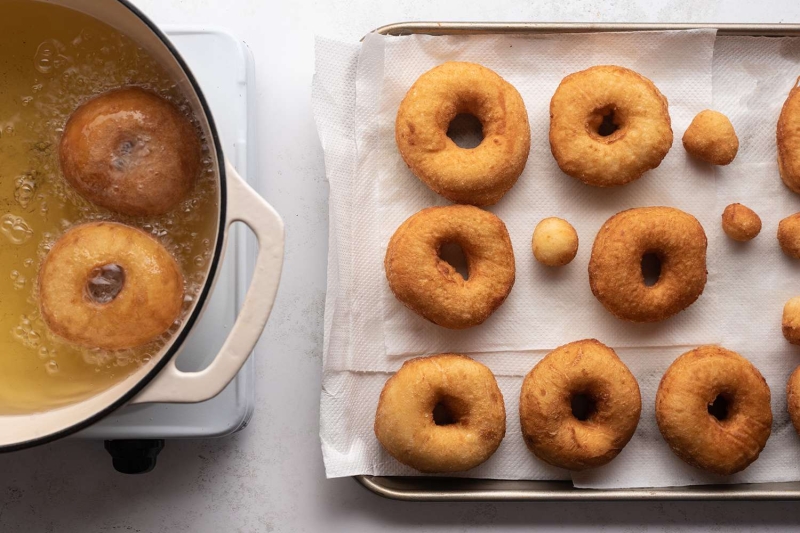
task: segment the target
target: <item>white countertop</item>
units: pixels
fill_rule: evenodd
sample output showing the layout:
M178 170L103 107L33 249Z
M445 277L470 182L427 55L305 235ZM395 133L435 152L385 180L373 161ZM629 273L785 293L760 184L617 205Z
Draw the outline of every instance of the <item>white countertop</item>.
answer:
M68 441L0 457L0 532L77 531L195 532L262 531L338 531L369 532L378 530L463 531L470 529L520 531L538 527L575 531L594 529L663 530L669 528L737 530L793 529L800 523L797 503L591 503L409 504L384 500L369 493L349 479L325 480L318 438L318 418L327 237L327 191L322 156L310 108L310 90L314 64L314 34L354 41L379 25L406 20L454 20L628 22L800 22L800 3L790 0L771 2L738 1L640 0L554 0L549 2L429 0L284 0L134 0L157 24L225 28L247 42L255 55L258 90L258 145L262 192L286 220L287 240L284 274L277 304L257 352L257 409L247 430L221 440L168 442L154 473L130 477L115 473L101 442Z

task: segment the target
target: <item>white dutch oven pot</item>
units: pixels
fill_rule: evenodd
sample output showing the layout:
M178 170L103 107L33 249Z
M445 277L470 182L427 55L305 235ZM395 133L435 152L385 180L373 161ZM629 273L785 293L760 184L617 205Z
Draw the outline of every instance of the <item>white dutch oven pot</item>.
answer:
M124 404L155 402L200 402L218 395L238 372L254 347L265 326L276 296L282 266L284 237L282 220L275 210L248 185L224 159L215 126L207 104L195 79L178 53L163 33L137 9L124 0L32 0L56 4L85 13L110 25L133 39L169 72L191 104L207 139L219 180L219 212L208 215L218 217L218 231L208 277L200 294L172 342L131 376L100 393L80 402L48 411L33 414L0 416L0 451L11 451L51 441L83 429ZM207 368L199 372L187 373L178 370L175 363L177 354L197 321L212 290L231 224L237 221L245 222L258 238L259 248L253 278L239 315L220 351Z

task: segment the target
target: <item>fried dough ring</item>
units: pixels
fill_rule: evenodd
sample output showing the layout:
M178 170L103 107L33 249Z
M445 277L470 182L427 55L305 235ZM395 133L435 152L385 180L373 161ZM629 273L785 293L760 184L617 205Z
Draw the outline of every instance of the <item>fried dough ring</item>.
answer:
M482 206L495 204L514 184L524 169L530 148L530 128L524 103L516 89L493 71L478 64L462 62L447 62L432 69L421 76L410 89L399 106L395 126L396 143L402 157L412 172L432 190L454 202ZM459 148L447 135L448 125L459 114L472 114L482 123L483 140L477 147L470 149Z
M122 224L110 222L93 222L74 227L65 233L54 245L43 262L39 275L39 293L41 313L46 323L53 332L71 342L83 346L113 350L129 348L150 342L165 332L179 316L183 303L184 290L182 274L176 261L162 245L143 231ZM93 294L92 290L111 283L114 276L118 284L116 293ZM110 272L111 277L103 275Z
M702 293L707 279L706 262L707 239L704 230L696 218L680 210L669 207L647 207L627 210L617 214L606 221L596 236L589 265L589 277L592 292L607 310L619 318L636 322L653 322L663 320L679 312L695 302ZM654 253L661 262L660 276L653 286L645 286L641 265L642 257Z
M394 233L387 248L384 265L391 290L402 303L431 322L450 329L463 329L481 324L504 302L515 281L515 263L511 242L504 223L493 214L473 206L452 205L424 209L407 219ZM439 257L441 246L448 243L457 243L462 249L466 258L469 273L467 281L448 263Z
M592 67L569 75L562 80L550 102L550 144L552 154L563 172L590 185L604 187L624 185L641 177L643 173L657 167L669 151L673 138L667 100L650 80L631 70L619 66L605 65Z
M798 78L790 92L782 108L777 125L777 141L779 172L782 180L787 187L794 192L800 194L800 78Z
M772 415L770 404L770 390L762 375L749 361L737 353L721 347L708 345L699 347L680 356L672 364L662 378L656 395L656 418L660 431L674 453L690 465L720 475L729 475L743 470L758 458L771 433ZM721 400L727 404L721 419L712 414Z
M594 339L573 342L555 349L536 365L524 379L520 399L520 418L523 436L527 446L539 459L556 466L572 470L580 470L601 466L613 460L629 441L637 427L641 411L641 396L636 379L612 349ZM576 396L585 396L591 402L588 417L582 420L576 417L571 404Z
M110 91L92 99L80 106L70 117L65 127L59 150L61 167L66 180L85 198L95 204L117 212L133 216L156 215L170 211L186 196L200 172L202 155L200 139L188 118L183 115L168 101L153 93L137 87L127 87Z
M495 452L505 435L506 419L503 397L492 372L485 366L465 356L456 354L440 354L406 361L398 372L386 382L379 398L374 427L375 434L381 444L395 459L419 471L428 473L461 471L470 469L484 462ZM447 419L443 425L434 418L434 411L443 407Z
M793 372L790 377L787 384L787 405L790 418L795 429L800 436L800 365Z

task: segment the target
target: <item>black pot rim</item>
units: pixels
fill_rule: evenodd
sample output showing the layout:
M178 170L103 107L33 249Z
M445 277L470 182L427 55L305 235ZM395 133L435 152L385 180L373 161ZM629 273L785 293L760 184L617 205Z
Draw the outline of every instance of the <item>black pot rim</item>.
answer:
M219 225L215 248L207 277L193 310L184 322L184 326L175 337L166 352L148 373L116 401L76 424L49 434L22 442L6 445L0 445L0 453L11 452L49 443L75 433L94 424L128 402L146 387L150 382L173 358L189 334L202 311L209 295L221 260L226 226L227 192L225 162L216 126L208 104L196 79L183 58L166 36L151 20L128 0L115 0L140 19L159 39L175 58L196 94L208 123L210 133L216 153L219 169L219 186L220 194Z

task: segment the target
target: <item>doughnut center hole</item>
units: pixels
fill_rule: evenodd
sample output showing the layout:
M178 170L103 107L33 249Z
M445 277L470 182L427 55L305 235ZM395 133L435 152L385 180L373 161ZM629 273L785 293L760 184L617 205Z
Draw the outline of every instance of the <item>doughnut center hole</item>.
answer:
M616 112L615 106L609 105L595 110L590 117L589 122L589 130L598 136L603 138L611 136L621 128L621 118Z
M458 113L448 126L447 135L458 147L466 149L472 149L480 145L484 138L483 131L483 127L481 121L473 115L468 113Z
M85 288L86 297L93 302L100 304L105 304L109 303L115 299L124 287L126 275L124 269L118 264L112 263L93 268L89 274Z
M575 418L580 421L587 421L596 411L596 403L591 397L591 396L585 393L579 393L572 396L570 401L572 413Z
M658 281L661 274L662 262L659 256L655 253L650 252L643 255L641 261L641 270L645 286L649 287L655 285Z
M440 247L439 254L439 258L450 265L457 272L461 275L464 280L469 280L469 272L467 259L461 246L457 243L445 243Z
M708 404L708 413L716 418L717 420L722 421L726 420L729 414L729 400L720 393L711 403Z
M440 401L434 406L432 414L435 425L440 426L446 426L456 424L458 420L452 411L447 405L445 401Z

